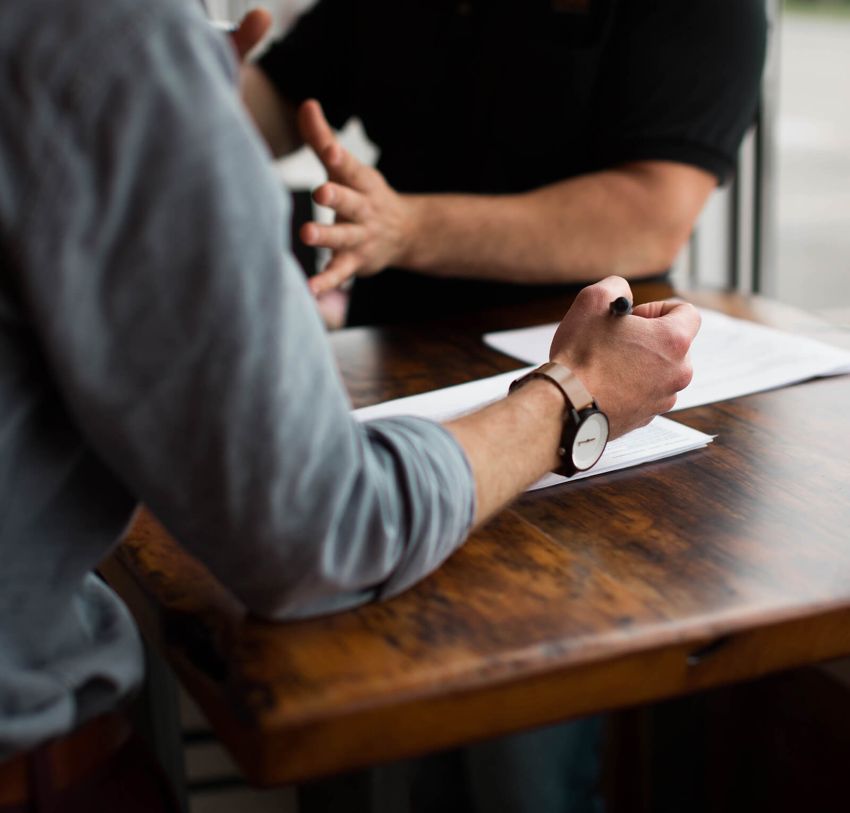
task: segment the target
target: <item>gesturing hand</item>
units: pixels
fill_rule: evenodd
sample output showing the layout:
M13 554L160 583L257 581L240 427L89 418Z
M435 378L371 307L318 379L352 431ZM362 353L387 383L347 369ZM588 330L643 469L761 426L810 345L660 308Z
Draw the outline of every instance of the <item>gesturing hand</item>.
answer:
M238 26L229 34L238 59L241 63L247 55L263 38L268 32L272 24L272 16L266 9L253 9L245 14Z
M676 394L690 383L692 372L688 352L700 325L699 313L690 304L679 302L654 302L636 307L631 316L614 316L609 313L610 303L619 296L632 297L628 283L620 277L609 277L582 290L557 329L551 348L550 358L573 369L608 416L611 427L611 437L616 437L647 423L656 415L669 411L675 404Z
M313 197L318 204L333 209L336 221L332 226L311 222L302 225L300 236L306 245L332 249L332 258L323 271L310 279L310 287L316 295L337 287L353 275L371 274L402 260L412 225L412 217L405 200L388 185L380 172L360 162L339 144L317 100L304 101L298 112L298 123L302 137L318 156L327 171L329 180L315 190Z

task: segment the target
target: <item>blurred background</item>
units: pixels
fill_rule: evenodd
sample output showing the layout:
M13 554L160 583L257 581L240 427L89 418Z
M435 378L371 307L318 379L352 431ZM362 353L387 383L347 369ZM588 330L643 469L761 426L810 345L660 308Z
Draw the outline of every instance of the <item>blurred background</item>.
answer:
M787 0L781 19L778 128L777 137L777 208L776 297L805 307L850 310L850 82L850 0Z

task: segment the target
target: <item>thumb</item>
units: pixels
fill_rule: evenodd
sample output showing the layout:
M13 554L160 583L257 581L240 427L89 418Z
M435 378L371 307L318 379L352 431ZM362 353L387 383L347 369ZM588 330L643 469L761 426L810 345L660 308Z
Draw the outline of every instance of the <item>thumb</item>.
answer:
M632 312L633 315L645 318L660 318L675 310L685 302L677 297L664 300L651 302L642 304L635 307Z
M266 36L272 25L272 16L266 9L253 9L244 16L237 27L230 35L239 60L244 60L248 53Z

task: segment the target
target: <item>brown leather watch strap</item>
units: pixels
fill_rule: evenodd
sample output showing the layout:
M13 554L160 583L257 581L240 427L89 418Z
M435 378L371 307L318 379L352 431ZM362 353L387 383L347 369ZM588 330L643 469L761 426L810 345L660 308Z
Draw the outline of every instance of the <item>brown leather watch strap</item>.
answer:
M510 387L510 392L534 378L542 378L550 380L563 393L568 409L572 408L579 412L593 405L593 398L581 381L570 368L555 362L547 362L513 382Z

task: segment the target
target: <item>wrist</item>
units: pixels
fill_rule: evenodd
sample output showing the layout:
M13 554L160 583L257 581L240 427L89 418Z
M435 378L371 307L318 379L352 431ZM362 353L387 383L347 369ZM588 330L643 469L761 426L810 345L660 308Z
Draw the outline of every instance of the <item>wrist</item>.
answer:
M430 209L428 196L423 195L399 194L400 205L403 213L402 222L402 237L396 259L396 264L407 269L421 271L428 267L429 260L427 256L428 244L421 236L429 233L429 227ZM431 242L435 242L435 235L431 233Z
M552 470L560 463L559 446L565 406L563 395L551 382L541 378L530 380L522 386L509 393L509 397L523 412L530 423L539 428L539 435L548 438L547 448L551 450L551 455L544 470Z
M559 447L560 462L555 468L556 473L570 477L595 465L604 451L610 432L607 416L599 410L593 397L574 371L557 362L548 362L518 378L510 385L509 392L525 387L539 379L551 385L562 399L562 430Z

